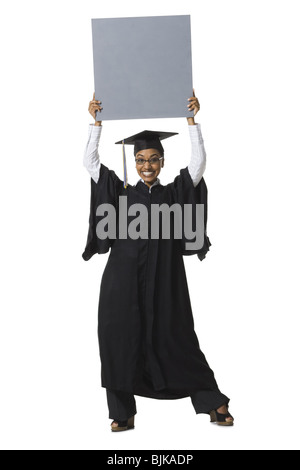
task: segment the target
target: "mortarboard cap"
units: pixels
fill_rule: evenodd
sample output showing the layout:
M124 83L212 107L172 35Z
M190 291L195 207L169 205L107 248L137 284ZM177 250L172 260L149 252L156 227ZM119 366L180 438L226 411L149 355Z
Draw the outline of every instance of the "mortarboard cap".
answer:
M154 131L144 130L146 131L141 132L116 143L117 144L134 145L134 156L141 150L149 149L150 148L154 148L158 150L163 154L164 150L160 141L178 134L177 133Z

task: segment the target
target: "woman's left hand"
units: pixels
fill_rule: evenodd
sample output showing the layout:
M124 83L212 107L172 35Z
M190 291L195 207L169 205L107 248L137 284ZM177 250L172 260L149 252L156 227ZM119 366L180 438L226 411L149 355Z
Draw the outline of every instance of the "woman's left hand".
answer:
M188 106L188 108L191 112L193 109L194 113L194 118L199 111L200 109L200 104L198 99L195 95L195 90L193 90L193 97L189 98L188 102L189 101L190 102Z

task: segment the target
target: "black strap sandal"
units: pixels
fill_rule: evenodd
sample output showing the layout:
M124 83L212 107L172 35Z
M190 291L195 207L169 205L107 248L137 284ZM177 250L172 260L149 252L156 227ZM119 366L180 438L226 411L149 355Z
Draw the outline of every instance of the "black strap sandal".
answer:
M214 410L210 412L211 422L212 423L214 423L220 426L233 426L234 424L234 419L230 413L229 412L226 414L222 414L218 412L215 410ZM232 418L232 420L226 421L226 418Z
M134 416L125 421L118 421L116 420L112 422L111 427L112 432L120 432L129 430L134 429L134 418L135 418ZM115 422L118 426L112 426Z

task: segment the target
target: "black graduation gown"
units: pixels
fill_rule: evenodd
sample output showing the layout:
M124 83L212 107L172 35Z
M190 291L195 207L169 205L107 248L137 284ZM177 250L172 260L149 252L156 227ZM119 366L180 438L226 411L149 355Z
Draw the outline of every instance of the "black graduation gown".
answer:
M111 250L102 278L99 305L99 334L102 386L110 390L124 391L137 395L154 398L171 399L187 397L200 390L217 390L217 385L213 374L200 348L194 328L194 323L183 259L183 255L195 254L203 261L211 243L206 233L207 211L207 188L203 178L195 189L187 167L183 169L173 182L165 186L160 184L153 186L150 193L148 186L141 180L134 186L128 185L125 190L122 182L113 171L101 164L100 177L97 184L91 179L91 202L88 241L82 258L87 261L96 253L105 253ZM203 203L205 208L205 239L202 249L194 252L185 250L185 239L130 239L100 240L96 233L96 227L101 217L96 216L97 207L104 203L113 204L118 214L119 196L127 196L128 209L134 203L144 203L148 208L153 204L190 204ZM134 218L128 216L128 223ZM151 224L149 216L149 233Z

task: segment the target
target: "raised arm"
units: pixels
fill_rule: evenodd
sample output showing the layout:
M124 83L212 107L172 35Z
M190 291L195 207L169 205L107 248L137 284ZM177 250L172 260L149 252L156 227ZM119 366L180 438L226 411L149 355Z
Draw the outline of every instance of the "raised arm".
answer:
M206 155L200 124L196 124L193 116L187 119L189 126L189 131L191 142L192 151L191 158L188 168L191 177L195 188L198 185L202 178L205 171L206 165ZM194 116L197 114L200 109L200 105L199 100L196 98L194 90L193 97L189 98L189 102L188 109L194 111Z
M98 148L102 130L102 122L95 121L95 124L89 125L88 136L88 141L85 149L83 163L93 180L97 183L99 179L101 163L100 162L100 157L98 152ZM90 101L88 110L95 120L96 118L96 112L101 110L100 101L95 100L95 92L92 101Z

